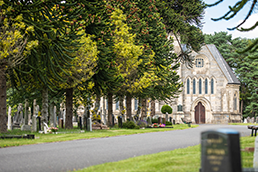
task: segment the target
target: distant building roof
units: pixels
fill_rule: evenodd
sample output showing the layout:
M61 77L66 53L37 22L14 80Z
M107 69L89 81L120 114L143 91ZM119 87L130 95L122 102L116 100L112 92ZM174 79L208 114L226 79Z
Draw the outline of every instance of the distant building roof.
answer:
M231 69L228 64L222 56L214 44L210 44L206 45L206 46L211 53L212 55L215 59L217 63L221 69L222 71L225 75L228 81L228 84L240 84L240 82L236 77L232 70Z

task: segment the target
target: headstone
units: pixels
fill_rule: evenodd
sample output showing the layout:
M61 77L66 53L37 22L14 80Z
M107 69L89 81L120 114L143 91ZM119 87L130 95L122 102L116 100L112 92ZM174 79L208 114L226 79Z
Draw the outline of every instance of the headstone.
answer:
M8 114L8 130L12 130L12 127L11 118L12 120L11 115L11 107L9 105Z
M13 119L13 128L20 128L21 124L22 126L23 120L23 107L22 103L19 103L18 108L17 106L17 111L14 116Z
M148 125L152 125L152 120L150 116L149 116L147 120Z
M258 123L258 117L256 117L256 123Z
M87 131L92 131L92 122L91 118L88 118L87 121Z
M161 118L160 116L158 119L158 124L162 123Z
M33 105L33 109L32 124L32 132L36 132L37 130L37 122L36 117L37 119L37 113L38 111L37 110L36 99L34 99Z
M115 122L115 118L113 114L112 115L112 126L114 126Z
M253 164L253 168L258 168L258 135L255 139L255 146L254 153Z
M57 122L56 124L57 119L56 110L56 106L54 106L53 115L53 119L54 127L57 127Z
M245 118L243 123L247 123L247 119Z
M254 123L255 121L253 116L251 119L251 123Z
M52 103L54 102L50 103L49 110L50 117L49 121L50 127L54 127L54 103Z
M122 116L119 116L118 119L118 127L121 128L122 128Z
M250 121L250 117L248 115L247 119L247 123L248 123L252 122Z
M47 124L44 122L43 121L44 129L44 133L47 134L49 128Z
M63 113L63 122L65 125L66 114L66 110L64 108Z
M31 107L29 107L28 110L28 125L31 125L32 122L31 117Z
M201 138L201 172L242 172L241 165L240 147L239 138L239 132L229 129L217 129L219 130L214 130L203 132L202 131Z
M28 124L28 118L29 104L27 98L25 101L25 123L22 125L21 130L24 131L31 131L31 128Z

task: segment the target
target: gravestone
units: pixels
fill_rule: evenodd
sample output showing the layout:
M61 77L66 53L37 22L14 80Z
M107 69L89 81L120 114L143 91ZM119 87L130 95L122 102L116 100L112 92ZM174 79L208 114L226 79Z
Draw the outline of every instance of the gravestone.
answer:
M38 111L36 103L36 99L34 99L33 105L33 109L32 124L32 132L36 132L37 130L37 119L36 121Z
M241 163L240 147L239 138L239 132L229 129L219 129L217 130L213 130L202 132L201 137L201 172L242 172Z
M22 103L19 103L18 108L17 106L17 111L13 117L13 128L20 128L21 124L22 126L23 120L23 107Z
M243 123L247 123L247 119L245 118Z
M251 123L254 123L255 121L253 116L251 119Z
M118 119L118 127L121 128L122 128L122 116L119 116Z
M247 123L250 123L250 117L248 115L247 119Z
M87 131L92 131L92 122L91 118L88 118L87 121Z
M57 127L57 121L56 123L57 119L56 110L56 106L54 106L54 115L53 113L54 117L53 119L54 127Z
M168 121L168 112L166 112L166 121ZM164 124L165 124L165 123L164 122Z
M172 117L169 117L169 122L173 123L172 122Z
M11 120L12 122L11 118L12 120L11 113L11 108L9 105L8 114L8 130L12 130L12 123Z
M21 128L22 131L31 131L31 127L28 125L28 121L29 109L29 104L27 98L25 101L25 121Z
M258 117L256 117L256 123L258 123Z
M147 120L147 124L150 125L152 125L152 120L150 116L149 116Z

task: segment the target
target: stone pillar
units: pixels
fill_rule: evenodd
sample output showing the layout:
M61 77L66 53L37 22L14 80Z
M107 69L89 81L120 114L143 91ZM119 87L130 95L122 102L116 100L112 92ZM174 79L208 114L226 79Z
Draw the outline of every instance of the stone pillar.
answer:
M29 107L28 110L28 125L31 125L31 107Z
M24 131L30 131L31 129L29 125L28 124L28 116L29 104L27 98L25 101L25 123L22 125L21 130Z
M54 127L54 105L53 101L50 105L49 109L50 115L50 120L49 118L50 123L50 127Z
M91 118L88 118L87 121L87 131L92 131L92 122Z
M12 130L11 116L11 107L9 105L8 114L8 130Z
M36 121L37 115L37 110L36 99L34 99L33 105L33 109L32 124L32 130L30 131L34 132L37 132L37 119Z
M56 123L57 118L56 113L56 106L54 106L53 113L53 119L54 127L57 127L57 121Z

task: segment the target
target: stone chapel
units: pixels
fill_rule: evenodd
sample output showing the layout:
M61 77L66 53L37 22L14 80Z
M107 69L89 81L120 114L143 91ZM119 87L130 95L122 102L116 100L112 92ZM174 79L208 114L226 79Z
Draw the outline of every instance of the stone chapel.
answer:
M231 122L241 122L242 117L239 108L239 89L240 83L229 66L215 46L216 45L211 44L209 45L204 45L199 52L193 52L191 54L194 58L194 63L192 68L188 68L182 63L178 71L178 73L183 83L182 91L177 99L173 100L173 104L170 104L174 112L168 116L174 118L177 123L182 123L182 119L185 121L197 124L208 123L223 124ZM161 116L161 107L166 103L155 101L155 114L154 118ZM138 101L134 98L132 101L132 115L135 115L138 107ZM119 113L119 109L118 102L114 102L113 105L114 114L116 117ZM180 49L178 44L174 42L175 53L179 52ZM100 106L107 111L107 102L103 101ZM150 109L150 102L147 108Z
M227 63L219 52L215 45L211 44L209 45L204 45L200 52L191 52L194 57L194 64L192 68L188 68L182 63L180 67L178 73L180 76L184 86L183 85L182 91L179 96L175 101L175 103L171 105L173 109L173 118L177 121L182 118L193 123L199 124L204 123L218 123L241 122L241 115L239 109L239 89L240 83ZM175 51L177 48L175 45Z

